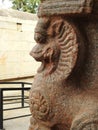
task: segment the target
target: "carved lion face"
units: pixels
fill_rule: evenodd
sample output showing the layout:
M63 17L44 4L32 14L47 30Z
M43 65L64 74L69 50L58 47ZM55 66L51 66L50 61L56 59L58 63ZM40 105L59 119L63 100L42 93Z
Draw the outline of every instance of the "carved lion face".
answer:
M68 77L69 73L70 74L76 63L78 51L78 38L76 29L74 25L72 24L71 24L62 18L60 17L56 18L58 19L52 18L48 19L50 18L44 19L45 18L40 18L37 25L35 29L35 35L34 37L37 43L37 44L32 50L30 53L31 57L32 55L34 59L35 57L35 60L42 62L42 64L38 71L39 72L40 72L44 71L46 75L50 74L54 74L54 78L57 75L61 76L63 78L65 74L65 77Z
M31 57L32 55L33 57L36 61L38 61L42 62L42 64L38 71L38 72L42 72L45 68L46 71L46 69L48 70L47 74L50 74L51 73L56 69L58 60L59 58L60 53L60 49L59 44L58 45L56 38L52 35L54 35L53 33L55 32L51 31L54 29L49 26L51 26L48 20L44 21L41 19L38 23L36 28L35 31L35 39L37 43L37 44L32 50L30 53Z
M34 47L30 53L30 55L32 55L35 60L43 62L42 63L42 64L38 72L42 72L45 68L49 69L49 73L51 73L55 68L56 70L56 65L58 64L56 64L58 60L57 61L58 58L56 57L59 57L60 51L59 47L55 45L54 44L54 43L49 44L49 43L45 44L38 44Z

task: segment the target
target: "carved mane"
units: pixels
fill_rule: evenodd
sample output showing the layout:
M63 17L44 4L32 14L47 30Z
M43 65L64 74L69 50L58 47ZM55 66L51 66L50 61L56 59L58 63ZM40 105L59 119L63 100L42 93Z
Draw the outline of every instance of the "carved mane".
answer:
M67 78L70 74L75 66L77 60L78 52L78 39L76 29L73 25L66 21L58 20L60 21L54 22L53 23L52 27L49 27L54 29L55 32L56 30L56 34L55 38L53 35L54 42L55 41L57 42L53 44L58 44L58 45L60 49L60 54L57 67L54 72L53 72L47 76L48 80L52 82L53 81L58 80L56 81L60 80L67 79ZM53 28L54 24L57 27Z

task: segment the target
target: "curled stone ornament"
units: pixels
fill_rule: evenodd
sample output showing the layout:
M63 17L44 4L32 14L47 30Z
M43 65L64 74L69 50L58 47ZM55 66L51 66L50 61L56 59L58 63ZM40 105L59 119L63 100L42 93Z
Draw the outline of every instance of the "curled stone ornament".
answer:
M30 107L31 105L30 109L31 107L31 112L35 119L42 120L47 120L47 119L49 112L50 108L49 110L49 105L47 101L43 95L39 92L38 91L34 91L33 93L32 91L32 96L30 100Z

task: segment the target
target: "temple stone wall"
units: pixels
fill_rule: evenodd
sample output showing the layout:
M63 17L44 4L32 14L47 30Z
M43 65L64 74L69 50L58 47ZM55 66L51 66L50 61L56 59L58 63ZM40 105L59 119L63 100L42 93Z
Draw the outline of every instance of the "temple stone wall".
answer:
M7 79L18 78L31 76L35 75L36 71L36 70L38 67L38 63L35 62L29 54L29 53L31 49L34 45L35 41L34 40L34 30L37 20L37 19L36 15L27 13L24 13L12 10L0 10L0 80Z

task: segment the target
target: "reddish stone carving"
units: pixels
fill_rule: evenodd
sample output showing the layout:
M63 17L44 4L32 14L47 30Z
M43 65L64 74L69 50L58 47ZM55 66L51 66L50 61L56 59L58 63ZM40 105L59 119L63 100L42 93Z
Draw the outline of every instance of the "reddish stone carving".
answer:
M37 25L35 29L35 39L37 44L30 53L36 60L42 62L41 66L38 70L38 72L34 79L34 81L30 93L30 108L32 115L30 126L29 130L98 130L98 90L98 82L97 78L98 74L98 60L97 62L98 54L98 48L97 46L98 40L97 36L98 32L97 27L98 29L98 19L96 15L97 11L95 11L96 7L93 0L79 0L77 3L77 0L73 0L70 2L67 0L60 0L62 1L54 0L55 1L49 0L45 0L40 4L39 13L38 11L39 19ZM57 15L55 9L57 8ZM49 9L51 11L48 13ZM61 9L61 12L58 11Z
M34 92L33 90L30 101L32 102L30 102L31 106L31 113L33 114L33 118L34 116L36 120L37 117L37 119L42 120L46 120L48 117L49 109L49 105L47 101L46 101L44 97L40 92L36 91Z

